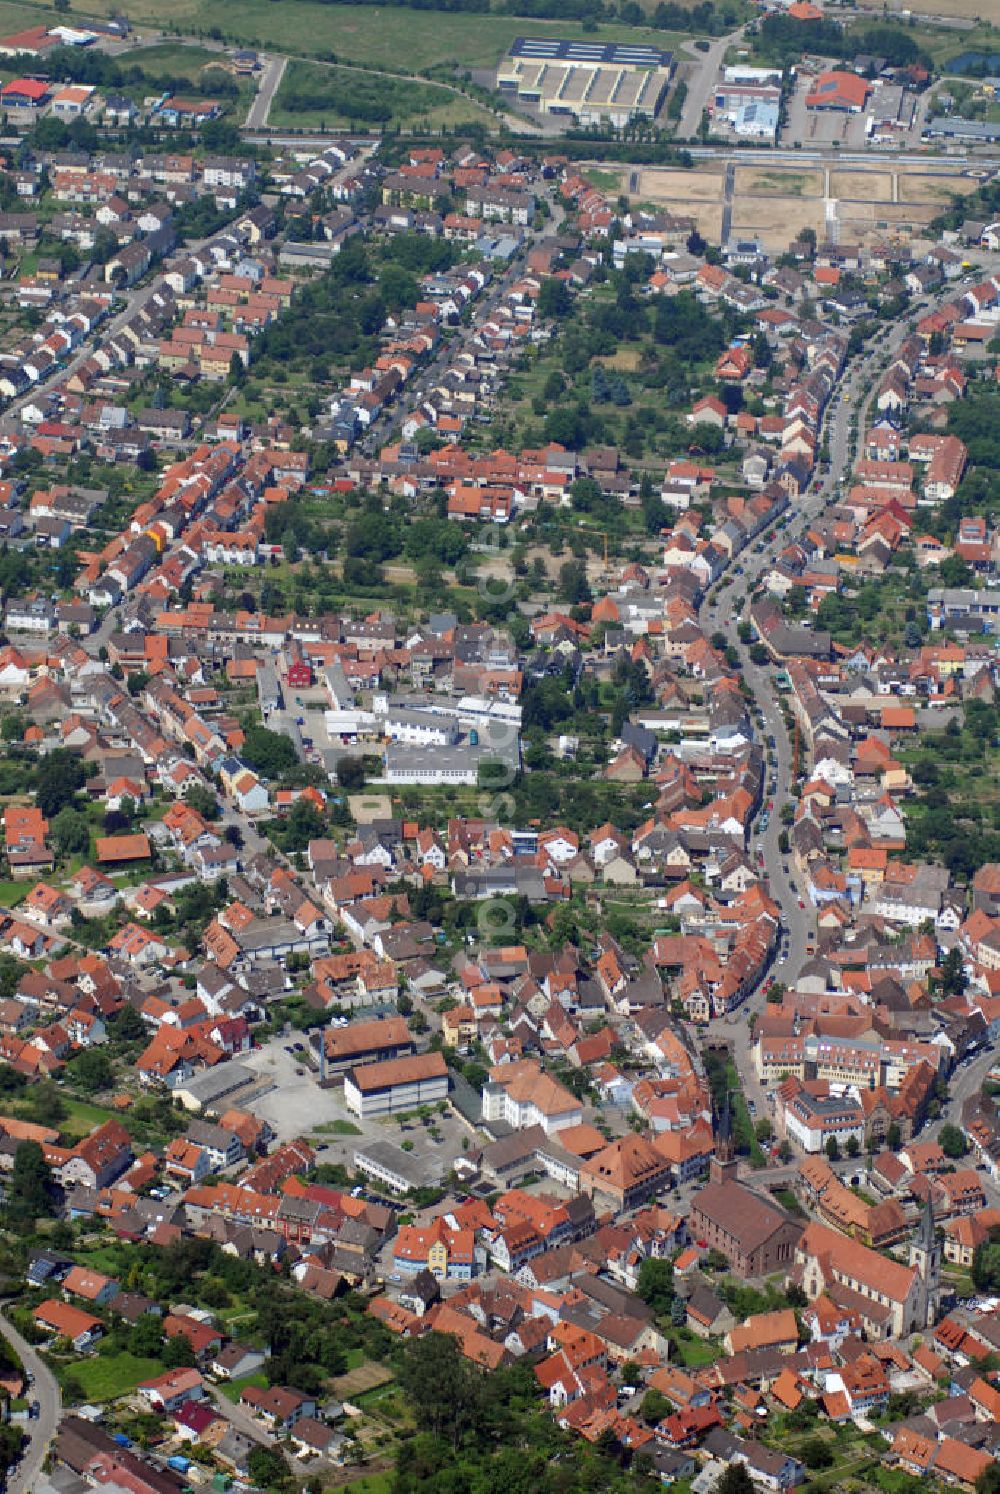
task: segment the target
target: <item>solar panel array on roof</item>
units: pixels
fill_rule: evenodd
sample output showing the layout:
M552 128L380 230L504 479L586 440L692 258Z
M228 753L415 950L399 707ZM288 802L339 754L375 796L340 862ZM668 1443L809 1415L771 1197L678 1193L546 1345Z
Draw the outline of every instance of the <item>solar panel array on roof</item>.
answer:
M650 46L522 36L515 39L510 48L509 56L537 60L560 61L635 68L657 68L670 67L671 54Z

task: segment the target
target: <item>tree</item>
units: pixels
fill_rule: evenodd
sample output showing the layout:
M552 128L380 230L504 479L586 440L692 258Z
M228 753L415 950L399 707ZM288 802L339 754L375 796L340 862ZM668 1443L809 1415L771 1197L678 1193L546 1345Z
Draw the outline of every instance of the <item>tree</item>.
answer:
M114 1070L108 1055L100 1048L86 1048L74 1057L67 1066L68 1073L77 1086L88 1093L95 1093L109 1088L114 1080Z
M465 1431L475 1423L481 1383L475 1371L461 1354L455 1337L433 1332L405 1344L398 1380L414 1411L417 1424L424 1426L435 1436L449 1439L456 1450Z
M831 1135L827 1140L824 1148L827 1156L832 1163L840 1159L840 1148L836 1136Z
M969 1144L964 1133L960 1128L949 1122L942 1126L938 1138L940 1146L946 1157L952 1160L959 1160L969 1152Z
M898 1151L902 1143L901 1130L897 1122L893 1121L888 1127L886 1137L886 1146L889 1151Z
M856 1158L860 1153L861 1148L859 1140L856 1136L852 1135L848 1138L846 1149L848 1156L852 1159Z
M285 1458L278 1448L254 1444L247 1457L247 1467L252 1481L256 1486L266 1489L278 1489L288 1485L291 1481L291 1471Z
M359 757L345 756L337 761L336 774L338 785L347 790L359 790L365 787L365 772L363 760Z
M772 1139L773 1133L773 1128L770 1120L766 1117L762 1117L757 1120L755 1127L755 1131L756 1139L761 1143L767 1143Z
M1000 1494L1000 1463L992 1460L989 1465L983 1470L976 1480L975 1487L975 1494Z
M562 600L571 605L581 604L590 600L591 594L586 572L586 565L581 561L566 561L559 569L559 593Z
M25 1089L27 1082L26 1076L13 1068L8 1063L0 1063L0 1096L8 1097L18 1094Z
M541 318L548 319L553 318L557 319L565 317L572 308L572 300L565 282L548 276L541 283L538 300L538 311Z
M673 1266L670 1261L653 1257L646 1257L640 1265L637 1290L640 1298L658 1314L668 1313L675 1294Z
M206 784L192 783L186 791L184 796L186 803L205 819L210 821L219 817L220 809L218 799L213 789Z
M5 742L19 742L23 740L25 730L28 724L26 719L20 712L6 715L0 723L0 737Z
M130 1004L126 1003L121 1009L110 1017L106 1024L109 1037L113 1043L145 1042L147 1035L147 1030L137 1010Z
M809 1469L816 1470L830 1467L834 1461L834 1453L828 1441L819 1435L815 1435L804 1440L800 1445L798 1451L800 1457Z
M641 1412L642 1418L648 1425L656 1425L672 1412L673 1406L659 1390L651 1388L645 1394L642 1401Z
M713 1494L755 1494L755 1487L750 1476L745 1463L741 1460L733 1460L714 1486Z
M166 1340L162 1353L162 1362L167 1369L183 1368L193 1368L196 1364L196 1357L191 1343L183 1333L179 1333Z
M939 980L940 988L945 995L958 995L964 991L966 983L963 958L961 948L956 944L945 956L939 968L940 972Z
M326 827L324 819L311 799L299 797L294 804L286 820L281 841L283 848L289 851L305 850L311 840L319 838L324 834Z
M36 791L36 804L43 815L51 821L66 806L71 804L77 791L84 784L84 769L81 759L66 749L58 748L45 756L39 766Z
M294 745L289 738L260 725L248 728L241 755L250 767L270 778L276 778L296 767L298 760Z
M153 1313L146 1313L138 1320L129 1336L129 1347L131 1352L138 1357L159 1358L162 1352L164 1343L160 1317Z
M89 824L86 815L66 804L56 815L50 825L50 837L55 848L61 856L66 857L78 854L84 854L89 850L90 842Z
M17 1146L7 1191L7 1212L9 1221L26 1233L34 1229L34 1220L49 1213L52 1184L51 1172L45 1160L41 1145L37 1141L25 1140Z
M990 1239L976 1247L973 1258L971 1273L973 1285L978 1292L994 1294L1000 1289L1000 1233L995 1226L990 1232Z

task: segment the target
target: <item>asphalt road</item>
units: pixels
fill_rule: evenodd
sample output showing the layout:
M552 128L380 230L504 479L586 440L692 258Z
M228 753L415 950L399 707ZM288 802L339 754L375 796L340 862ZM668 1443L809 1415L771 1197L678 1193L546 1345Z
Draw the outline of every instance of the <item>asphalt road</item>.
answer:
M478 301L474 303L470 323L461 325L452 337L442 338L434 355L402 392L398 405L392 409L388 424L391 435L398 433L406 419L415 411L438 384L444 372L453 365L458 355L468 347L502 300L513 282L523 276L524 264L523 257L519 256L510 267L498 270L493 281ZM550 214L541 231L528 241L528 248L537 248L560 233L566 213L557 200L550 203ZM380 429L374 444L382 445L387 431Z
M163 271L174 257L179 258L200 248L207 240L203 238L188 242L182 251L177 251L163 263L155 266L149 278L126 292L123 305L111 318L96 329L96 334L88 337L71 360L60 365L47 377L10 402L4 409L4 417L9 418L15 416L25 404L37 401L66 380L79 368L91 358L96 347L112 338L129 318L142 308L161 285Z
M254 1442L263 1445L273 1445L273 1440L262 1427L259 1421L237 1402L230 1401L215 1385L208 1384L207 1388L216 1409L236 1430Z
M687 91L680 121L676 133L678 139L695 139L704 112L713 96L715 84L726 53L730 46L734 46L744 37L742 28L733 33L713 41L706 52L695 51L692 43L686 44L695 62L686 75ZM689 62L689 56L680 56L678 62Z
M59 1423L61 1415L61 1397L58 1384L53 1374L37 1352L20 1334L0 1311L0 1332L17 1354L25 1370L34 1377L32 1392L40 1407L39 1420L24 1424L24 1429L30 1438L20 1464L8 1481L8 1494L32 1494L41 1473L44 1460Z
M896 352L908 334L908 323L899 322L869 354L846 368L827 406L825 431L831 462L818 490L807 494L791 511L791 523L772 529L760 554L751 545L736 560L745 573L738 576L732 566L702 606L700 619L708 637L720 630L740 655L740 668L763 715L764 735L775 737L774 765L766 771L764 801L772 803L767 830L761 832L759 820L750 837L749 852L755 862L762 851L770 893L780 908L787 950L768 973L787 985L794 982L807 956L810 939L815 930L815 912L797 883L793 862L779 851L782 805L792 801L792 750L770 664L756 667L749 658L749 650L739 639L738 626L752 591L803 522L813 520L833 500L855 457L850 427L855 412L860 413L859 428L875 387L878 363ZM759 1083L751 1058L750 1017L765 1004L761 982L738 1013L711 1022L708 1032L729 1041L747 1098L755 1101L759 1116L767 1113L768 1094ZM808 770L803 753L800 774Z
M246 129L260 129L266 127L273 98L283 76L288 59L283 56L267 58L256 94L248 112L245 125Z

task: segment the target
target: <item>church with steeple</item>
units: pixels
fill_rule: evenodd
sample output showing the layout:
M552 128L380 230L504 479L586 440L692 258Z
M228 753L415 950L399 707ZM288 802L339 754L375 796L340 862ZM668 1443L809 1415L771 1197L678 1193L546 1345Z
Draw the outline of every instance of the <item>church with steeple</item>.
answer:
M922 1308L917 1308L925 1326L933 1326L936 1322L940 1304L941 1278L941 1249L933 1216L930 1196L928 1192L918 1228L909 1249L909 1265L917 1271Z
M721 1183L729 1181L736 1181L738 1174L738 1161L733 1130L729 1091L727 1089L722 1109L713 1113L714 1154L710 1161L709 1179L711 1183Z

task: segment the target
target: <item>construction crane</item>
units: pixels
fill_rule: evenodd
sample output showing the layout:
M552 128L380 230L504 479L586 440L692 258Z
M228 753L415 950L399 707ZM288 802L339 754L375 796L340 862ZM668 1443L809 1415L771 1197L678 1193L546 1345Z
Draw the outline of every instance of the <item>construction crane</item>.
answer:
M601 574L598 579L601 584L610 584L615 578L611 573L609 567L609 559L608 536L606 531L597 531L601 534L603 542L603 569Z

